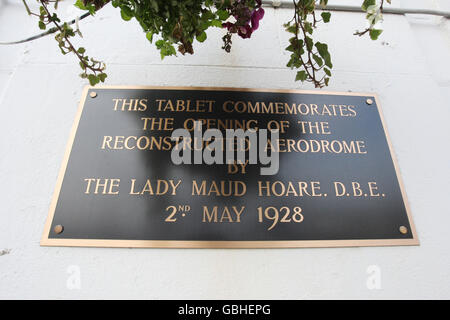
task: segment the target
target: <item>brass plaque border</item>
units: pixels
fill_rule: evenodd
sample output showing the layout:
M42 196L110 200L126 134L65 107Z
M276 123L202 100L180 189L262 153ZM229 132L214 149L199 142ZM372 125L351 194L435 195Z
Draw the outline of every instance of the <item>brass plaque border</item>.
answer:
M40 243L41 246L105 247L146 248L270 248L295 248L336 247L383 246L409 246L420 245L413 219L396 158L381 109L378 96L374 93L346 92L321 91L286 89L233 88L229 87L192 87L162 86L123 86L106 85L97 87L85 86L83 90L82 95L66 148L62 164L58 176L54 193L51 202ZM293 93L323 95L338 95L374 97L385 135L387 140L390 153L395 169L413 238L406 239L348 240L293 240L271 241L189 241L167 240L120 240L98 239L60 239L48 238L68 162L79 123L89 89L101 90L116 89L145 89L168 90L193 90L216 91L238 91L284 93Z

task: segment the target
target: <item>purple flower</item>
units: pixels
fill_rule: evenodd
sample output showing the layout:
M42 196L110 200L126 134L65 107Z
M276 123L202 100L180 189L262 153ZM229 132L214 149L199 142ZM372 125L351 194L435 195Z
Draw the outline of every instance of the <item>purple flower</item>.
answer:
M239 36L240 36L245 39L246 38L250 38L253 31L252 26L251 28L249 24L247 24L244 26L239 27L238 32Z
M260 7L262 6L262 0L256 0L256 5L254 9L250 11L250 9L245 6L245 1L241 3L241 1L239 0L235 2L236 8L232 9L233 15L236 20L236 23L226 22L221 25L225 28L231 33L238 33L239 36L243 38L250 38L253 32L259 28L259 24L260 20L264 17L264 9Z
M254 30L258 29L259 25L259 21L264 17L264 13L265 13L263 8L259 8L258 10L254 10L252 13L251 18L252 29Z

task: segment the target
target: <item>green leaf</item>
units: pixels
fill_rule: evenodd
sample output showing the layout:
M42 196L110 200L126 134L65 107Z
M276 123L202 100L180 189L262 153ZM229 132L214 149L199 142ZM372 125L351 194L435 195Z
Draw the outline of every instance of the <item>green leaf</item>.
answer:
M323 65L323 61L320 57L315 54L313 54L313 58L319 66L322 66Z
M302 71L298 71L296 75L295 81L299 81L299 80L303 82L304 81L307 79L307 74L303 69Z
M210 26L210 22L208 21L202 21L200 25L200 29L203 31L209 28Z
M46 26L44 22L43 21L39 21L39 27L41 30L45 30L46 28Z
M214 18L215 17L214 13L210 12L212 11L206 10L201 17L204 20L210 20Z
M204 42L206 40L207 36L205 32L204 31L201 33L196 37L197 41L202 42Z
M74 5L75 6L82 10L86 10L90 12L91 16L92 14L93 16L96 11L95 6L93 3L87 3L86 6L82 0L77 0Z
M376 4L376 0L364 0L364 1L361 7L365 12L369 6L374 5Z
M157 12L159 11L159 7L158 2L153 0L154 1L150 1L150 5L152 6L153 10Z
M164 57L172 55L176 55L176 51L174 47L170 41L165 41L161 39L155 42L156 47L160 50L160 53L161 59L164 59Z
M121 12L121 16L123 20L127 21L131 20L131 19L133 16L131 10L128 10L130 9L126 7L122 7ZM128 9L125 9L126 8Z
M77 7L82 10L87 10L87 9L82 0L77 0L74 5L76 7Z
M146 38L151 42L149 43L152 43L153 37L153 32L149 31L151 32L147 32L146 34Z
M81 47L77 50L79 52L77 53L84 54L85 52L85 48Z
M92 85L90 86L95 86L99 81L98 77L93 74L89 74L88 77L89 83Z
M304 25L304 27L307 33L308 32L310 34L314 33L313 32L312 24L308 22L305 22Z
M331 57L328 51L328 47L327 44L316 42L315 45L318 51L320 56L324 59L325 63L325 65L329 67L330 68L332 68Z
M324 23L328 23L330 21L331 13L329 12L322 12L321 14L322 20L323 18Z
M211 26L222 28L222 22L219 20L215 20L217 19L211 21Z
M288 67L292 69L294 64L294 60L295 59L291 58L286 65Z
M379 36L382 32L382 30L376 29L371 29L369 33L370 34L370 38L373 40L377 40Z
M296 34L297 29L296 26L292 25L294 26L289 26L286 28L287 32L294 34Z
M56 22L60 22L60 20L56 14L54 13L53 13L50 19L51 21Z
M218 10L216 13L220 20L227 20L229 17L229 13L225 10Z
M284 49L287 51L294 52L295 50L292 44L290 45Z
M320 5L323 9L324 8L327 6L328 2L328 0L320 0Z
M161 40L157 40L155 44L158 49L162 48L162 47L164 44L164 40L160 39Z
M98 79L102 82L104 82L107 76L107 75L108 74L102 73L98 75Z
M306 36L305 39L308 52L309 51L311 51L313 47L313 40L309 37Z

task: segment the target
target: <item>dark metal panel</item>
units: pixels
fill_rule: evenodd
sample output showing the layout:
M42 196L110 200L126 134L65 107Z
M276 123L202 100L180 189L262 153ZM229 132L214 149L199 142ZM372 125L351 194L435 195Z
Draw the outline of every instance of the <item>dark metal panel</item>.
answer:
M58 186L43 237L42 245L95 245L108 246L108 240L125 240L129 242L111 242L111 246L134 246L132 240L140 241L136 246L213 247L215 242L231 241L234 247L321 246L321 241L327 241L325 246L412 244L418 243L392 156L375 96L356 94L288 91L242 90L215 88L192 89L188 88L95 88L85 92L86 96L68 160L64 166L59 191ZM289 120L290 128L280 138L296 140L305 139L347 140L363 140L368 154L308 152L280 152L280 170L275 176L260 176L259 165L249 165L246 173L228 174L226 165L175 165L171 162L170 151L156 150L107 150L101 148L104 136L170 136L170 132L142 131L142 117L174 117L174 128L181 128L186 118L245 119L258 121L258 127L265 128L270 120ZM228 113L223 110L223 102L227 101L278 102L322 106L340 105L353 106L357 116L350 117L323 115ZM286 186L290 181L294 187L300 182L319 181L321 196L292 196L266 197L258 195L258 181L273 183L280 180ZM213 181L241 181L246 184L247 192L242 196L204 196L192 195L192 180L206 180L208 185ZM213 113L157 111L157 99L210 100L215 100ZM149 178L155 191L158 180L181 182L174 195L130 195L131 179L135 179L135 190L141 190ZM119 194L102 194L86 193L86 178L120 179ZM148 108L145 112L113 111L115 98L128 99L148 99ZM328 122L331 134L325 135L300 133L298 120ZM223 210L229 210L234 222L202 222L206 206L209 212L217 205L219 219ZM289 207L291 222L278 222L270 231L271 221L264 216L264 210L269 207L279 209L280 221ZM336 196L334 181L346 185L349 196ZM171 207L189 206L190 210L179 210L174 216L175 222L165 222L171 212ZM302 207L303 222L293 222L292 215L296 207ZM361 196L351 195L351 182L359 182L362 192ZM370 196L367 182L376 182L378 196ZM238 223L233 208L243 210ZM263 222L259 222L258 207L262 208ZM63 226L63 232L55 232L55 226Z

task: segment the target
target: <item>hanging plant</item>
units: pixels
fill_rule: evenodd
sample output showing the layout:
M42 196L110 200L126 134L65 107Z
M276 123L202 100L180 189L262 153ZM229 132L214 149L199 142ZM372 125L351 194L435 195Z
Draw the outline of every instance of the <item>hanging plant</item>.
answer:
M150 43L154 44L159 51L162 59L167 56L182 54L194 54L195 41L204 42L207 38L207 30L212 27L224 29L222 49L229 53L232 49L232 37L237 36L243 39L250 39L253 33L257 31L263 20L265 12L262 6L262 0L105 0L75 0L75 6L87 13L81 17L92 15L109 3L120 11L123 20L128 21L134 18L138 21ZM314 31L320 23L329 23L332 13L325 11L328 0L293 0L293 18L283 26L291 36L287 50L291 54L286 66L297 71L295 81L312 82L317 89L328 85L333 65L327 44L313 38ZM56 33L55 37L62 54L72 53L78 59L82 72L80 76L87 79L92 86L106 80L105 63L88 56L84 47L75 47L72 42L72 37L81 36L77 20L70 22L61 22L56 13L60 0L37 0L40 4L39 12L31 12L26 0L22 0L29 15L37 16L39 29L47 30L46 34ZM365 11L369 25L366 29L353 33L359 36L369 35L371 39L376 40L382 31L376 27L381 20L384 0L364 0L361 9ZM322 11L319 17L316 13L319 6ZM386 0L389 4L392 0Z

